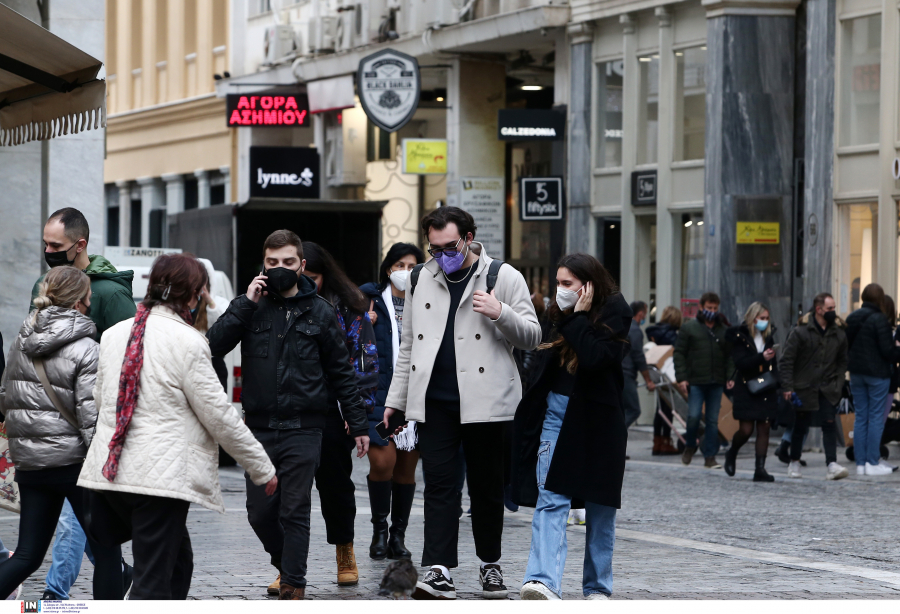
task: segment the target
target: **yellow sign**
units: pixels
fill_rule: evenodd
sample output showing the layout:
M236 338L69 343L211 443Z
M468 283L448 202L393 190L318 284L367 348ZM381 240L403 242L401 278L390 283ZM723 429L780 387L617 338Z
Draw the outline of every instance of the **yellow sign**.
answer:
M736 238L737 244L771 245L780 243L780 223L776 222L737 222L737 229Z
M447 141L442 139L403 139L403 172L407 174L447 174Z

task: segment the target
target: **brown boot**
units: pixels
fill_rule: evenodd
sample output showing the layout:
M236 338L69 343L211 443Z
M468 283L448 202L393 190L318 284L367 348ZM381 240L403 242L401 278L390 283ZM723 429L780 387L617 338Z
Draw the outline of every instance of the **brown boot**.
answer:
M674 446L672 444L670 439L666 437L660 437L660 441L659 450L657 453L659 455L675 455L679 454L678 449Z
M336 545L337 574L338 586L352 586L358 584L359 576L352 542L346 544Z
M653 442L652 455L654 456L660 454L659 449L660 451L661 439L663 439L659 436L654 436Z
M294 588L289 585L281 583L280 588L279 600L303 600L305 597L305 588Z
M269 585L266 592L270 595L280 595L280 591L281 585L280 581L281 577L281 574L278 575L274 582Z

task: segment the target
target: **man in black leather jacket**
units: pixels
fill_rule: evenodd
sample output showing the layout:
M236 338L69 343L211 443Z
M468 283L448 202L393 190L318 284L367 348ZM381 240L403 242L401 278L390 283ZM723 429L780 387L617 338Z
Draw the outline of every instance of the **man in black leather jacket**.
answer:
M355 374L331 304L317 295L315 282L302 274L305 266L300 238L288 229L271 233L263 247L266 270L252 281L245 295L236 298L208 333L212 355L224 356L241 342L243 386L243 403L246 424L263 445L278 472L279 488L274 497L265 497L264 489L247 480L247 505L249 521L280 574L280 599L303 599L305 592L310 523L311 489L320 460L322 434L329 409L329 386L337 398L350 433L355 438L359 458L369 451L368 420L358 390Z

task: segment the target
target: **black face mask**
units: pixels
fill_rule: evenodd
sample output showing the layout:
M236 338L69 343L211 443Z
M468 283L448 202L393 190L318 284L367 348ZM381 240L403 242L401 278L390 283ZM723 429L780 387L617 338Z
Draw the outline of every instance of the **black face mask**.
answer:
M91 307L89 304L85 309L84 315L89 318L91 317Z
M75 259L69 260L68 257L68 252L72 250L77 243L64 251L50 252L45 251L44 254L45 260L48 266L52 268L59 266L70 265L74 264Z
M299 280L299 275L297 271L281 267L278 267L264 270L264 274L268 278L265 282L267 291L282 292L288 290L297 284Z
M835 311L826 311L823 315L827 325L832 325L836 322L837 314Z

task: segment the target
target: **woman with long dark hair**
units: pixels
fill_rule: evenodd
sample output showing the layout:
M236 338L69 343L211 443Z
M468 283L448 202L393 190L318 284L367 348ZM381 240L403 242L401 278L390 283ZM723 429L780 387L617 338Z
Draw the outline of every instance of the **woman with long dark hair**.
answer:
M335 396L330 392L334 408L328 414L322 441L321 461L315 477L316 488L319 492L323 517L325 521L327 542L336 547L338 585L345 586L358 584L358 571L353 546L356 509L354 485L351 478L352 466L351 450L356 448L354 440L348 433ZM374 334L368 313L368 302L326 249L313 242L304 241L305 274L316 283L319 296L331 302L355 371L360 395L367 412L371 414L375 406L375 394L378 384L378 359Z
M535 507L532 525L532 543L520 598L525 599L561 599L561 585L567 549L566 519L574 498L586 503L586 542L582 592L587 599L607 599L612 591L612 564L616 510L620 508L627 433L621 399L624 382L621 362L629 348L627 337L633 313L608 272L595 257L580 253L564 256L558 264L556 299L548 311L554 327L550 342L540 345L541 355L535 381L519 405L514 422L513 459L513 500L520 505Z
M379 361L379 378L374 410L369 416L369 431L370 441L369 456L370 470L367 480L372 517L373 533L369 554L372 559L410 559L411 554L405 545L405 534L415 493L415 472L419 457L416 447L416 428L414 422L392 438L385 440L375 431L375 426L383 421L385 403L399 351L404 307L410 272L418 264L424 262L424 253L416 246L409 243L395 243L388 251L379 269L379 282L365 284L359 289L369 298L369 315L373 322ZM391 518L390 530L387 520L389 514Z

